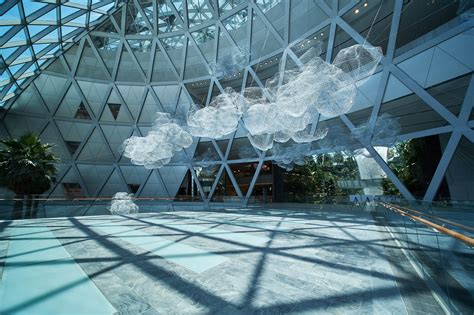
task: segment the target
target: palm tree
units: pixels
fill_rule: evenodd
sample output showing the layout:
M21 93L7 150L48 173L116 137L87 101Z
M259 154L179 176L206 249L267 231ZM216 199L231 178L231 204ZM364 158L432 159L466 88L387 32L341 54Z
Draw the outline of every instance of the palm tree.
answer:
M53 145L49 144L43 144L37 136L29 132L17 139L12 139L0 140L0 187L5 187L17 194L14 208L12 214L12 219L17 219L22 218L23 208L25 206L31 210L29 214L25 213L25 217L36 217L37 211L37 200L35 200L35 195L39 195L50 189L52 183L56 180L55 176L57 171L53 163L59 160L51 151Z

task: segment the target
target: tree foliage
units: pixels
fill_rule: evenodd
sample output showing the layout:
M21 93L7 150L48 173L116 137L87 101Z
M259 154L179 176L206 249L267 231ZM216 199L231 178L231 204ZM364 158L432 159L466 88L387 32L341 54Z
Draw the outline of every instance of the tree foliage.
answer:
M341 189L338 184L338 181L345 180L351 180L360 178L356 161L351 152L336 152L338 153L324 154L307 158L305 165L296 167L290 172L284 173L285 188L292 195L294 200L289 201L303 202L312 201L316 202L320 201L324 202L333 200L339 197L345 197L350 194L359 193L361 192L356 190Z
M18 195L30 195L41 194L48 190L55 181L56 168L53 163L58 161L58 158L51 152L52 144L43 144L37 136L32 133L26 133L18 139L8 139L0 141L0 186L8 188Z

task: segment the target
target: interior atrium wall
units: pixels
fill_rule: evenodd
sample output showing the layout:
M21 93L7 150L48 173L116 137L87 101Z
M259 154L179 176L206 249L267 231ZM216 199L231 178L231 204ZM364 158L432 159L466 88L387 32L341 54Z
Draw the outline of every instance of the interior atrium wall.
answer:
M128 191L139 197L174 198L189 201L222 202L295 201L282 180L290 175L271 162L271 151L262 152L252 147L242 126L234 133L220 140L195 138L192 146L179 154L164 168L150 170L134 165L121 154L120 147L124 140L133 135L145 135L150 129L157 111L168 112L184 120L191 104L208 105L211 99L229 87L239 91L248 86L264 86L266 80L276 73L280 62L288 68L295 66L302 51L319 40L323 43L322 58L330 62L341 49L357 43L366 43L382 47L384 56L375 74L364 84L358 85L358 95L349 113L335 118L319 117L311 127L328 127L328 136L317 143L315 153L364 151L366 156L377 164L395 190L405 198L430 201L441 196L455 200L474 200L474 188L470 183L474 177L474 86L473 73L474 29L472 7L460 1L398 1L300 0L282 1L175 0L157 1L135 0L121 3L100 25L93 27L68 48L58 52L46 69L37 72L28 81L11 83L15 77L10 70L8 82L16 85L17 91L0 106L0 138L17 137L30 130L46 141L55 144L54 150L61 160L58 166L58 181L48 193L47 197L109 197L119 191ZM417 161L423 182L414 188L397 176L398 172L388 158L383 158L376 149L387 117L396 120L398 128L392 133L393 145L415 139L419 149L425 147L437 152ZM358 173L351 178L339 178L337 185L346 186L348 194L360 191L368 182ZM363 138L356 138L353 133L362 126L370 130ZM216 65L232 68L228 71L216 71Z

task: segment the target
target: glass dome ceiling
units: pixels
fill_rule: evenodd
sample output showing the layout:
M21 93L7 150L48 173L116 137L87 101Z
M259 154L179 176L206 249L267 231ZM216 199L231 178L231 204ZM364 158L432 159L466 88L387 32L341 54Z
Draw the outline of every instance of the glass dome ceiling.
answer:
M100 23L114 5L114 0L78 0L66 1L44 0L0 0L0 77L0 107L6 101L18 94L18 90L26 87L38 70L46 68L54 57L67 48L90 30Z
M37 74L48 67L58 56L72 47L86 34L95 32L95 44L98 49L113 52L120 48L120 39L123 35L134 52L149 52L153 47L153 39L158 37L163 49L183 50L187 40L186 33L191 34L194 44L209 46L209 52L203 52L209 61L213 43L216 36L216 20L221 20L223 27L235 37L238 46L247 34L243 31L247 22L246 0L132 0L128 1L118 0L0 0L0 107L4 107L7 101L12 101L27 88ZM265 13L281 1L255 0L256 5ZM194 67L202 72L204 68L202 64ZM191 76L199 76L196 69ZM120 10L122 6L127 6L127 10Z

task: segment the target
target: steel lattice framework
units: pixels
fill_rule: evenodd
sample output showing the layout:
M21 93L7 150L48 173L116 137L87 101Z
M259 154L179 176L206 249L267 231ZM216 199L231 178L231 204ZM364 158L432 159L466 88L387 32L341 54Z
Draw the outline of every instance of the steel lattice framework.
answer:
M423 200L431 202L434 198L462 138L474 142L474 80L472 76L474 64L467 51L474 48L474 22L459 16L403 46L398 43L403 14L407 14L401 0L377 1L368 8L367 2L294 0L290 1L239 0L149 1L130 0L116 4L106 20L87 32L43 69L38 76L21 85L23 92L7 100L1 113L0 136L17 136L27 130L36 131L44 139L57 144L57 153L62 158L59 183L49 192L50 196L62 195L62 183L78 182L88 196L109 196L118 191L130 191L130 184L140 185L135 195L173 198L186 174L191 173L201 199L206 204L211 202L220 178L225 172L234 187L240 201L245 205L249 202L264 162L272 159L267 153L256 150L246 156L234 155L238 147L248 147L242 127L224 140L196 139L194 145L164 168L151 171L133 165L118 152L119 145L131 135L145 135L151 126L154 112L163 110L182 117L192 103L209 104L210 100L228 86L238 90L251 85L264 86L266 78L272 75L280 62L288 66L299 63L297 49L286 49L290 44L298 47L317 39L325 43L324 58L329 62L340 49L356 43L369 43L383 46L384 56L376 73L366 85L360 87L361 96L351 112L336 118L316 117L312 125L313 132L321 125L332 127L341 138L348 137L346 142L334 141L315 150L316 154L351 148L365 148L407 200L415 200L413 196L374 148L377 144L373 138L378 117L389 109L393 101L410 96L424 106L411 109L410 113L398 111L403 121L399 141L441 134L450 136ZM465 87L459 104L446 104L432 93L430 88L455 79L462 80ZM238 72L217 76L211 67L223 57L243 53L246 62ZM256 163L257 167L246 193L242 192L230 166L238 163ZM209 191L205 191L195 170L202 165L203 151L207 164L218 169ZM365 122L369 131L363 139L352 139L351 132ZM368 9L366 21L350 17ZM386 34L383 40L377 39L377 32Z

